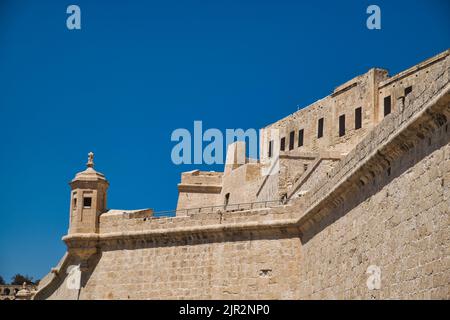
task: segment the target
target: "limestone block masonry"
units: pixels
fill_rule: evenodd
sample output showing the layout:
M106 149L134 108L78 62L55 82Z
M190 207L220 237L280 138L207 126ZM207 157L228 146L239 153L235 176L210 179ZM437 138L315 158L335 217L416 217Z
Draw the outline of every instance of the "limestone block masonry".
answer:
M338 87L332 94L301 110L262 129L267 139L261 143L279 148L279 169L268 176L263 174L263 162L278 153L261 153L258 159L245 159L245 144L235 143L229 147L225 172L203 172L196 170L182 174L176 216L159 218L151 209L133 210L107 210L107 191L109 184L104 175L94 170L93 153L89 156L86 170L76 175L71 184L70 228L63 240L67 246L67 252L56 267L41 281L34 299L450 299L450 88L449 77L450 59L448 50L394 76L382 69L372 69ZM378 287L369 286L372 268L379 270ZM73 270L79 270L79 286L74 286ZM279 136L269 133L279 129Z

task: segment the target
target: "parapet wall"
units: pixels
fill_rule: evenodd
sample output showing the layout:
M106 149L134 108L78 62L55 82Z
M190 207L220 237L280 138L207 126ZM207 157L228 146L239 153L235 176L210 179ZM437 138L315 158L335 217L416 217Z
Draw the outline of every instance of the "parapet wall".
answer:
M181 182L178 186L179 195L177 205L177 210L179 210L204 206L212 206L216 205L220 202L223 182L223 172L210 172L195 170L188 172L184 172L181 177ZM186 215L183 211L180 211L180 215Z
M384 99L389 96L391 103L391 112L398 112L406 102L405 100L411 98L410 94L415 92L418 90L423 92L424 88L422 87L429 85L434 78L436 73L446 68L447 59L448 61L449 50L444 52L422 62L412 67L397 74L382 81L378 85L378 104L375 115L376 122L379 123L384 117ZM407 88L412 91L408 93Z

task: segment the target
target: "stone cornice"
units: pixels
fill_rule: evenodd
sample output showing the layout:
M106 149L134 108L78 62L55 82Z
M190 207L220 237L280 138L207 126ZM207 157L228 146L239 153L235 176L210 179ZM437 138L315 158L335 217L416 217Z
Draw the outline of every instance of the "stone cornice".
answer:
M200 226L178 227L167 229L160 229L137 231L114 232L102 234L74 234L65 236L64 240L69 246L82 243L97 246L98 242L121 240L144 239L153 239L163 237L174 237L189 236L208 233L218 233L232 231L257 231L281 228L297 228L297 223L298 219L283 219L272 221L258 221L256 218L255 221L236 223L231 223L215 224Z
M207 193L220 194L222 189L222 185L206 185L188 184L184 184L180 183L179 185L178 183L178 191L181 192L192 192Z
M416 72L429 66L430 65L435 63L446 58L449 54L450 53L450 49L447 50L420 63L391 77L387 79L382 81L378 84L378 88L381 89L385 87L394 82L404 78Z

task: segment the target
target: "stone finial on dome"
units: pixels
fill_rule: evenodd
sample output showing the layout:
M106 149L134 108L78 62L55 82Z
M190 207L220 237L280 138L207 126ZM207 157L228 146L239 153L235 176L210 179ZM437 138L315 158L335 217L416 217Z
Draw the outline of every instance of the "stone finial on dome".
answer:
M88 156L88 160L86 164L87 168L83 171L80 172L76 174L74 180L73 178L72 182L79 181L97 181L102 180L106 182L107 182L105 177L102 173L98 172L94 169L94 153L89 151Z
M87 164L86 164L88 168L92 168L94 167L94 163L93 158L94 160L94 154L93 152L89 152L88 155L88 160Z

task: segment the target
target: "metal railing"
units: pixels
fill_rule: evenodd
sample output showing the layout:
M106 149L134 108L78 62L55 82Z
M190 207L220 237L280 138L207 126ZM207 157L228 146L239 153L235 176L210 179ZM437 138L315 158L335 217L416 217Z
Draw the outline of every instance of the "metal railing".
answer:
M246 211L250 210L259 209L270 208L285 205L290 201L286 199L280 200L274 200L254 202L233 204L213 206L209 206L194 208L189 208L185 209L161 211L153 212L150 217L163 217L179 215L184 215L184 216L193 214L204 213L234 212L241 211Z

